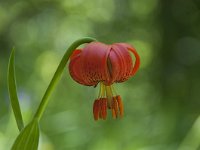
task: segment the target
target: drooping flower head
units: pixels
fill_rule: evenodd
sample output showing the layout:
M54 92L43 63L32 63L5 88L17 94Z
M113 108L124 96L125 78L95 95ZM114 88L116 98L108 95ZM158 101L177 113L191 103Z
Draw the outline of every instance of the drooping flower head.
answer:
M92 42L88 44L82 49L78 49L74 51L71 57L69 65L69 71L72 78L77 82L84 85L89 86L97 86L97 84L100 84L100 89L98 98L94 101L93 110L94 120L102 119L106 119L107 113L107 109L111 110L113 118L117 118L118 116L123 117L123 106L121 98L114 90L113 83L117 83L126 81L136 73L139 68L140 62L140 58L138 54L134 48L128 44L124 43L115 43L111 45L107 45L99 42ZM135 57L134 62L131 56L131 52Z

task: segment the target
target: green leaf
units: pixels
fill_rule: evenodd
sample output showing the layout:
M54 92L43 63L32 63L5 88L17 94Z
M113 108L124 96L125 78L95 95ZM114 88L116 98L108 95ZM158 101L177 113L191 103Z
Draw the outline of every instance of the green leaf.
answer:
M21 112L19 103L18 99L16 86L15 73L15 65L14 61L15 57L14 56L15 50L13 49L10 56L8 68L8 88L11 104L15 117L19 131L21 131L24 127L24 125Z
M38 146L39 138L39 127L38 120L35 119L25 127L18 136L13 145L11 150L37 150Z

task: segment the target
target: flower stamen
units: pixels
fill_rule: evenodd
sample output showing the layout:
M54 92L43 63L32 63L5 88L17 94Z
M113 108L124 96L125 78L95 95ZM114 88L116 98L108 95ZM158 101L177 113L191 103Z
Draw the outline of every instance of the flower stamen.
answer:
M99 98L95 100L93 107L94 120L102 119L105 120L107 116L107 109L111 109L112 117L113 118L115 119L119 117L122 118L124 113L123 110L124 112L123 104L120 95L117 95L116 91L115 90L113 85L107 86L101 82L100 83L100 89L98 97Z
M112 110L114 112L115 115L114 116L113 118L117 118L118 117L118 103L117 103L116 97L113 97L113 99L112 99ZM114 110L114 111L113 110Z
M116 97L119 109L120 117L122 118L124 114L124 110L122 101L120 95L117 95Z
M108 107L109 109L112 108L112 103L113 93L111 87L112 86L105 86L106 90L106 95L108 102Z
M102 98L102 101L101 99L102 103L101 107L102 115L102 119L105 120L107 116L107 99L106 98Z
M98 99L97 98L94 102L93 106L93 110L94 120L98 120L99 119L100 105L100 100Z

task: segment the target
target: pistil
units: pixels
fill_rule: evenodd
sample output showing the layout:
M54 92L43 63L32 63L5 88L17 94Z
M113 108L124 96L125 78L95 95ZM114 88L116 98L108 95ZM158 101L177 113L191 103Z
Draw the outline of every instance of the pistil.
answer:
M108 108L111 108L112 107L112 103L113 93L111 87L112 86L105 86L106 91L106 95L108 103Z

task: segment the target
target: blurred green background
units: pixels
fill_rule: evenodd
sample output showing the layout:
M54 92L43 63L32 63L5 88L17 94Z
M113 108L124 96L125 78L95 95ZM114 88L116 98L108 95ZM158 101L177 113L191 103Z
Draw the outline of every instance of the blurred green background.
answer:
M13 46L16 50L16 75L18 87L18 92L25 122L28 123L34 114L42 96L48 85L62 56L70 44L77 39L86 36L91 36L104 43L125 42L134 45L141 57L141 66L136 76L124 83L116 85L117 92L123 97L125 113L124 119L114 120L109 116L107 120L95 122L92 115L92 104L98 93L98 88L86 87L78 84L71 79L67 69L53 94L40 124L42 135L40 139L40 150L47 150L167 150L177 150L179 146L181 150L194 150L199 149L200 137L200 89L200 0L99 0L95 1L87 0L0 0L0 7L0 150L10 149L11 145L18 134L17 127L10 106L7 88L7 68L9 55Z

